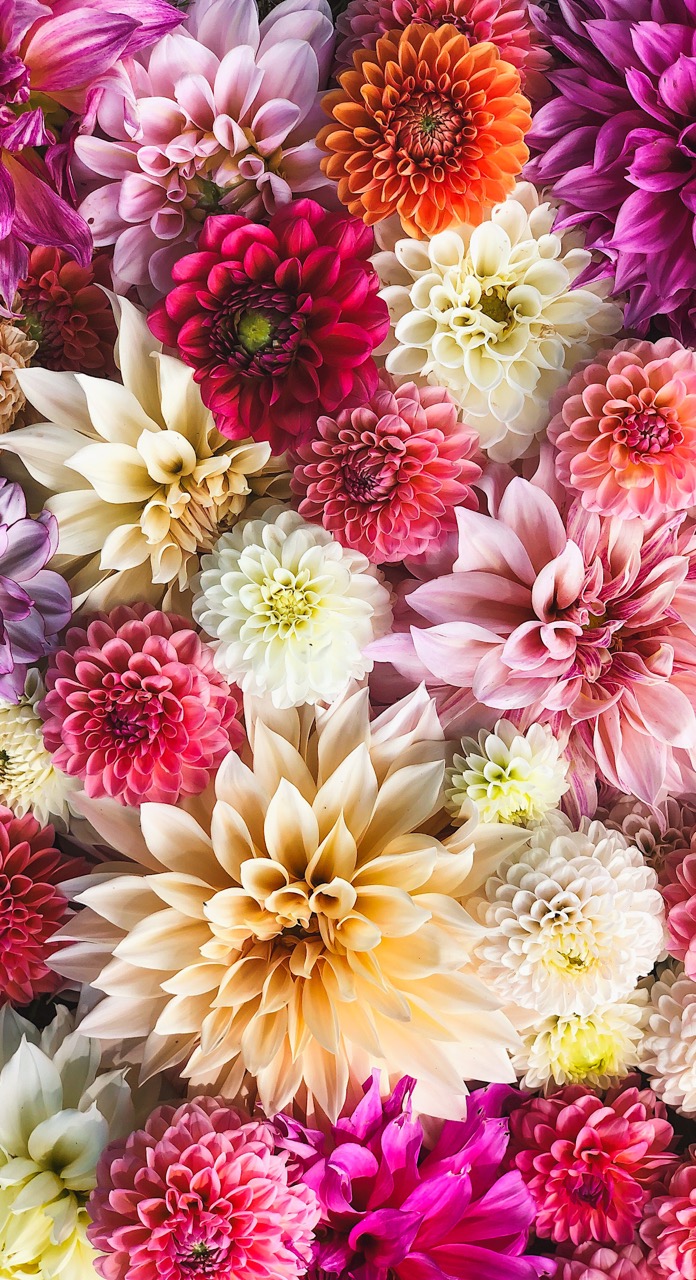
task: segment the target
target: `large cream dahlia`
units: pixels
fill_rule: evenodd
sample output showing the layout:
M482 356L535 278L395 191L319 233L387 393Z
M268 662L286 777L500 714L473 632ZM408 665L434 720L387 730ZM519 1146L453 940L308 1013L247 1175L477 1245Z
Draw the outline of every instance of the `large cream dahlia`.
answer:
M169 588L184 589L198 568L199 553L211 547L223 529L229 527L244 508L250 489L250 477L262 472L271 454L267 443L232 442L220 434L202 401L191 370L179 360L166 355L149 330L144 315L123 297L118 302L119 337L115 354L124 385L86 375L35 368L17 372L26 398L47 421L2 436L0 448L18 455L32 478L51 493L46 505L58 519L60 542L58 566L70 582L76 601L99 609L143 598L159 604Z
M549 401L578 361L589 358L622 324L621 308L605 300L613 283L608 280L577 289L572 286L591 259L578 233L553 231L557 209L547 202L541 203L534 187L522 182L505 202L494 207L490 220L477 227L463 226L440 233L428 241L398 240L392 252L380 253L374 262L386 287L381 292L388 304L393 326L385 366L397 379L421 378L447 388L460 405L464 419L479 431L482 447L496 460L510 461L523 455L549 422Z
M426 1087L425 1109L441 1115L461 1101L465 1079L514 1079L507 1054L517 1038L495 999L466 965L481 930L461 904L520 835L509 828L463 828L443 842L428 832L442 805L444 743L432 703L421 689L370 723L367 691L360 689L325 711L249 708L248 729L253 752L247 764L231 753L218 771L214 795L181 808L146 803L136 812L87 801L84 810L100 832L131 859L131 865L115 864L74 886L85 908L61 935L72 942L54 960L55 967L106 994L83 1024L94 1036L134 1041L128 1055L142 1057L144 1077L177 1065L195 1092L212 1089L234 1097L247 1071L256 1076L261 1105L271 1112L286 1105L303 1083L321 1108L335 1118L351 1084L363 1082L373 1065L419 1077Z

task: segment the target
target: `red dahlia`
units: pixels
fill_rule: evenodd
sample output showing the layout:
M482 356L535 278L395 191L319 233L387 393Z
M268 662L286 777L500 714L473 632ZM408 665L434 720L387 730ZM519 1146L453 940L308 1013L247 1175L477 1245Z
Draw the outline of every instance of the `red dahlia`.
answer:
M27 277L19 286L18 291L23 319L21 323L28 335L39 344L32 363L53 370L108 374L114 372L114 345L118 333L109 300L100 285L112 287L106 257L97 255L89 267L83 268L62 249L40 245L31 252Z

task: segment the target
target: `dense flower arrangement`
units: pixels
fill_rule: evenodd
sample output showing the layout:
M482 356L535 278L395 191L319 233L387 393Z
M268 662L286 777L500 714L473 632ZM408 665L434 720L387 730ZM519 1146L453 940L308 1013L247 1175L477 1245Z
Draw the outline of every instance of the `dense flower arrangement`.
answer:
M696 2L684 0L0 0L0 1280L696 1280Z

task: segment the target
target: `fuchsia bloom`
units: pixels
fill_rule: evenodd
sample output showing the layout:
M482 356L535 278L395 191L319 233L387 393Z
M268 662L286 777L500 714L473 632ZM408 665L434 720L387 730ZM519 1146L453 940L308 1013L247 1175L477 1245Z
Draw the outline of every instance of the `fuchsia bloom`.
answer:
M360 220L344 214L326 213L316 202L305 199L275 214L265 227L238 215L210 217L205 223L198 250L174 267L175 287L149 317L153 333L166 344L177 347L183 359L194 368L204 402L212 411L220 432L233 439L250 437L270 442L275 453L308 437L321 414L331 413L349 401L362 402L374 392L378 377L372 353L389 331L387 305L378 297L379 279L369 260L374 235Z
M668 1182L665 1195L658 1195L648 1203L645 1220L640 1227L640 1234L644 1242L650 1247L649 1260L654 1267L659 1280L692 1280L696 1273L696 1149L690 1148L688 1153L689 1161L675 1170Z
M455 505L478 506L470 487L481 477L481 468L471 458L478 445L478 433L457 420L457 407L447 391L438 387L417 388L412 382L395 389L385 379L367 404L341 411L337 417L319 417L317 435L300 448L291 487L302 499L298 509L305 518L319 522L341 543L365 554L374 564L397 562L408 556L418 555L440 540L443 532L456 527Z
M580 494L585 509L624 518L657 516L660 512L684 510L696 504L696 356L673 339L665 338L656 343L625 340L578 368L555 402L556 414L548 427L549 438L557 445L556 472L562 483Z
M88 1212L93 1222L87 1233L92 1244L106 1255L95 1258L94 1265L104 1280L190 1280L193 1275L212 1280L290 1280L305 1275L315 1223L320 1215L316 1198L307 1186L289 1186L286 1152L276 1150L276 1135L270 1123L249 1120L222 1100L204 1097L177 1107L167 1106L155 1110L143 1128L107 1148L97 1168L97 1187L89 1199Z
M575 1251L570 1258L559 1257L556 1280L660 1280L658 1273L637 1244L630 1244L618 1250L604 1246L598 1246L592 1242L582 1246Z
M200 794L223 757L243 740L243 732L235 719L238 703L214 665L212 652L185 619L140 605L116 607L109 615L99 615L85 627L73 627L66 634L64 645L52 658L46 677L47 694L39 710L44 717L44 741L57 766L70 775L82 778L89 797L111 796L123 804L137 806L146 801L174 804L180 795Z
M651 1091L628 1087L608 1092L604 1101L582 1086L568 1086L548 1097L531 1097L511 1114L511 1166L519 1170L536 1203L536 1232L540 1237L577 1245L592 1240L600 1244L627 1245L632 1242L647 1203L678 1158L667 1150L674 1135L666 1110Z
M500 1171L508 1140L508 1125L500 1115L510 1092L505 1086L493 1086L470 1095L465 1121L444 1123L434 1146L426 1143L421 1122L411 1114L411 1095L416 1081L404 1076L386 1101L379 1097L379 1072L375 1072L353 1114L341 1118L327 1135L307 1129L287 1116L277 1116L275 1123L287 1133L286 1144L295 1157L304 1182L317 1196L322 1210L310 1275L315 1280L472 1280L531 1280L550 1271L548 1259L523 1256L534 1209L518 1173Z
M53 994L64 981L47 967L47 958L57 950L49 941L71 914L66 896L60 889L60 882L84 872L85 868L79 860L65 857L54 845L54 830L52 826L42 828L30 813L19 819L6 807L0 807L0 1005L6 1002L20 1007L27 1005L40 994Z

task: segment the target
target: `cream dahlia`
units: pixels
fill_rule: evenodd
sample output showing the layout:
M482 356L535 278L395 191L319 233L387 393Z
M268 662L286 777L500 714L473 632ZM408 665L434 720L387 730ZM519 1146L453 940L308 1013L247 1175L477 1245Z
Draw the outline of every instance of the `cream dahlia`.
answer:
M522 1077L522 1085L529 1090L568 1084L584 1084L594 1088L604 1089L617 1082L639 1066L641 1044L647 1022L647 991L641 987L624 1000L612 1004L600 1005L587 1015L555 1015L535 1020L521 1029L523 1048L513 1057L513 1064Z
M563 756L560 743L546 726L534 724L524 733L508 720L502 719L497 722L493 731L481 730L477 740L470 738L461 739L462 755L455 753L452 766L448 771L447 807L456 822L467 800L475 803L482 821L510 823L524 827L536 826L549 811L556 808L569 785L566 779L569 763Z
M344 548L322 528L304 521L297 513L282 507L270 507L260 519L243 519L233 531L222 535L210 554L204 555L193 607L194 618L214 643L216 667L250 694L270 694L276 707L287 707L336 699L351 679L361 679L373 666L363 653L369 643L388 631L391 620L390 593L378 572L361 553Z
M46 692L36 669L28 674L23 696L15 703L0 701L0 803L11 809L18 818L31 812L42 826L58 818L66 826L70 810L71 799L79 788L78 780L69 777L57 768L43 740L43 721L36 708Z
M421 378L449 389L466 419L479 431L482 447L496 460L513 460L525 453L548 424L550 399L578 361L589 358L622 324L621 308L605 300L612 283L606 280L588 287L572 287L591 258L576 233L553 231L556 207L542 202L531 184L519 183L511 196L493 209L490 220L477 227L465 226L445 230L428 241L402 240L375 259L394 326L385 367L399 379Z
M696 982L685 974L681 965L672 964L661 971L650 991L649 1024L643 1045L641 1068L650 1078L652 1088L663 1101L688 1115L696 1114Z
M269 446L261 443L232 443L218 432L186 365L163 353L138 309L124 298L118 300L119 337L115 354L124 385L86 375L35 368L19 372L21 386L32 406L47 420L2 437L0 448L18 454L34 481L52 491L47 504L59 523L61 568L69 579L78 605L88 600L93 609L144 599L159 603L168 589L184 589L197 569L199 552L211 548L221 529L229 526L246 505L250 476L261 472L270 455Z
M487 882L480 916L488 933L476 949L481 977L509 1001L543 1015L589 1015L600 1005L621 1000L633 990L639 978L650 972L663 946L664 910L654 871L645 865L640 852L616 832L610 832L600 822L583 819L580 831L572 831L569 821L556 814L554 822L531 833L527 847L510 855Z
M341 1111L349 1082L358 1087L375 1065L421 1077L428 1111L442 1115L461 1102L465 1079L512 1079L507 1050L515 1034L485 986L465 965L480 929L458 900L465 900L506 849L501 828L463 829L443 841L428 832L441 808L445 748L432 703L422 689L370 722L367 690L359 690L327 710L276 711L264 704L249 709L249 765L232 752L222 764L207 808L199 801L195 817L184 809L147 803L137 812L84 800L83 809L103 837L123 851L130 864L117 863L75 886L84 909L59 936L69 943L53 961L58 971L89 983L106 997L84 1020L89 1035L132 1040L131 1055L142 1059L145 1078L176 1065L193 1090L203 1086L234 1098L247 1071L254 1074L262 1108L274 1112L290 1100L303 1082L320 1107L333 1118Z
M0 434L7 432L14 426L19 427L23 425L22 411L26 403L24 394L17 379L17 370L27 368L39 345L25 333L8 321L0 321Z

